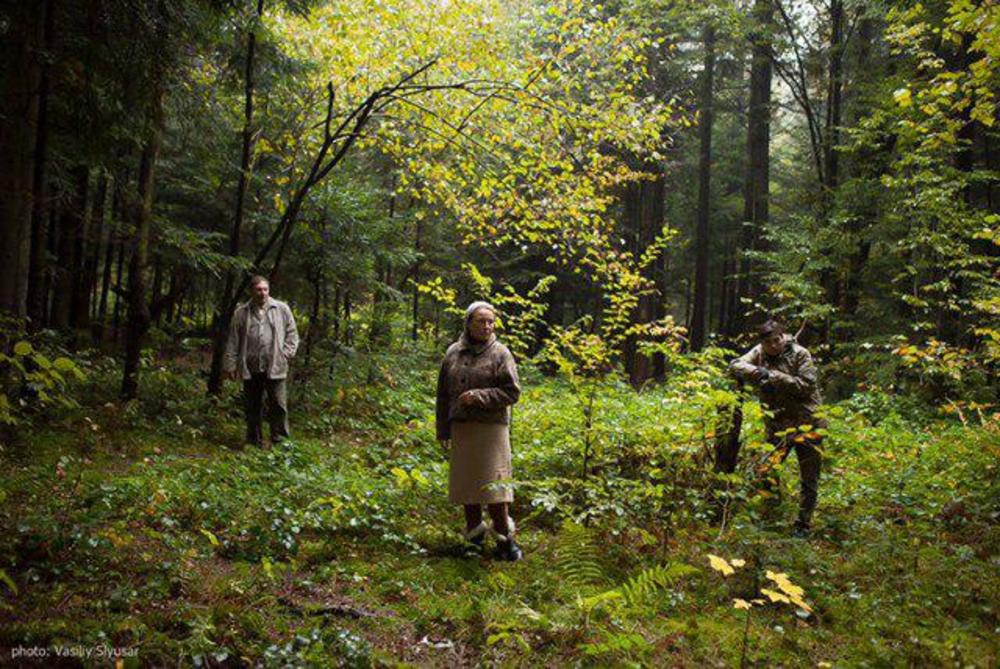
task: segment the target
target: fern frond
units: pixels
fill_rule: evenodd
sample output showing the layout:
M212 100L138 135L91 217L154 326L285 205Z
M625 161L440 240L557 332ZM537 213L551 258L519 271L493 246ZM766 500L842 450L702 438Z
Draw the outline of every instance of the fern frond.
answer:
M567 520L555 539L554 566L556 573L565 581L577 587L596 584L604 580L603 571L600 564L599 553L589 530L576 523Z
M619 588L626 602L631 607L639 607L653 597L658 591L670 588L681 578L697 572L696 568L686 564L673 562L662 565L657 565L643 570L630 578Z

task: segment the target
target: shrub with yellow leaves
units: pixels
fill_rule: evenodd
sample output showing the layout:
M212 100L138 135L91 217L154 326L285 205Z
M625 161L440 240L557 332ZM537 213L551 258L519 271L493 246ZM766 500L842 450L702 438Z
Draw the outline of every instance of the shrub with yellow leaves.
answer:
M746 611L740 666L745 665L749 636L751 613L754 608L770 604L788 604L796 607L811 616L813 610L811 606L804 598L805 590L791 581L787 574L766 569L765 577L775 585L775 589L769 588L760 588L761 597L753 598L749 600L741 598L733 598L733 608ZM738 558L729 560L713 554L708 554L707 558L712 569L727 577L736 573L736 569L745 566L746 561Z

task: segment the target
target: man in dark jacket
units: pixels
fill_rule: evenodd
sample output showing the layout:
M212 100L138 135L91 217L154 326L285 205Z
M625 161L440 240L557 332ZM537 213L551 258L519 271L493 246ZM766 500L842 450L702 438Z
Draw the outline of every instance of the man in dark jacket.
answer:
M810 530L812 514L816 506L821 465L821 435L814 430L825 427L825 421L815 415L822 401L818 386L817 372L810 353L785 332L782 324L774 320L769 320L758 329L759 343L729 365L729 373L739 380L756 386L758 395L765 410L765 426L767 440L780 450L782 461L794 447L799 465L801 480L800 508L795 528L796 536L807 536ZM810 426L806 432L799 431L800 426Z

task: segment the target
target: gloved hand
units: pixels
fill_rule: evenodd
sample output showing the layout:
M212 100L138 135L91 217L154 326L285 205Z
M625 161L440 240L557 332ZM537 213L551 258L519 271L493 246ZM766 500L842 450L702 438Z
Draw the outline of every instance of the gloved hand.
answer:
M754 380L762 385L768 382L770 376L770 372L768 369L761 367L757 367L754 373Z

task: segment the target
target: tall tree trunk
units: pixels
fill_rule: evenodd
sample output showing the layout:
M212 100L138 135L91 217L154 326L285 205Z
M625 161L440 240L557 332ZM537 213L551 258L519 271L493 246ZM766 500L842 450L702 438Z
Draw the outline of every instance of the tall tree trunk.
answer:
M865 270L870 254L871 242L868 236L868 226L878 217L877 200L858 203L858 211L849 217L848 230L855 247L851 254L848 273L844 280L843 297L843 311L848 329L846 335L847 339L853 339L856 333L856 318L860 302ZM876 31L875 20L867 15L860 19L858 34L858 46L857 55L852 68L857 71L870 66L871 47ZM878 146L874 152L863 151L859 160L852 161L855 170L871 179L878 179L882 174L884 161L878 154ZM849 123L856 125L867 111L856 97L854 97L854 103L849 105L851 111Z
M109 176L102 170L98 177L98 186L93 215L94 227L90 252L87 258L86 279L88 294L88 301L90 309L87 317L92 321L96 321L98 314L99 279L98 275L106 234L106 222L109 212L108 202L109 198Z
M124 263L124 259L128 251L128 247L124 239L120 239L118 245L118 253L116 266L114 295L115 301L113 315L113 326L115 342L119 339L120 334L122 305L126 295L125 288L125 284L126 268Z
M9 10L5 17L8 23L4 37L0 42L0 55L6 71L0 96L0 177L0 290L0 309L22 318L27 316L27 297L30 269L33 198L42 70L37 53L44 44L46 20L49 3L45 0L25 0L7 4Z
M824 138L824 178L822 200L825 219L833 213L834 200L840 181L838 148L842 109L844 33L844 10L842 0L831 0L829 13L830 21L829 59L828 84ZM835 271L823 270L820 279L825 291L827 300L830 304L841 305L843 301L841 294L843 287ZM821 328L821 338L824 343L829 343L831 334L831 323L829 317Z
M129 270L129 283L128 298L129 316L125 344L124 370L121 391L122 400L129 400L137 397L142 342L151 322L150 311L146 293L146 274L149 256L149 244L151 227L155 170L159 154L163 120L163 102L162 73L155 84L158 88L153 94L151 114L152 125L150 133L142 152L138 177L138 201L135 210L135 228Z
M419 211L415 224L414 248L415 254L415 258L412 270L413 291L412 294L412 317L411 338L414 342L418 339L419 329L419 290L418 285L420 280L421 266L421 248L423 228L423 219Z
M756 0L753 8L754 26L750 83L750 97L748 118L746 174L744 184L744 225L741 230L740 248L742 253L739 263L737 289L725 330L730 337L735 336L746 327L746 300L756 302L760 295L759 283L754 273L754 264L750 253L759 250L763 229L767 226L769 218L769 169L770 107L772 76L771 47L769 39L773 21L773 0Z
M320 316L322 293L323 272L318 268L316 271L311 273L310 281L313 292L313 298L310 313L308 330L305 341L305 368L309 370L310 366L312 348L316 340L320 335Z
M178 305L182 298L182 296L178 290L180 282L179 275L175 272L170 273L168 294L174 297L167 302L163 310L163 321L171 326L174 322L174 317Z
M115 177L111 199L111 213L106 251L104 262L100 302L98 310L101 327L100 337L102 340L107 326L107 320L108 302L112 284L112 272L115 260L115 251L119 248L120 221L122 217L121 194L121 181Z
M51 327L60 330L66 330L74 326L73 320L79 274L78 250L80 237L84 234L89 176L89 169L80 165L74 171L75 184L74 197L66 203L59 215L60 224L57 247L57 263L55 269L51 313Z
M47 260L43 280L42 293L45 297L43 324L47 327L51 325L51 311L53 287L55 280L55 270L54 263L47 261L57 258L60 224L59 226L60 217L54 207L48 207L46 211L46 220L44 224L46 229L46 238L47 242L46 255Z
M253 114L254 110L254 72L257 32L263 12L264 0L257 0L256 15L248 31L244 78L244 124L242 138L241 165L237 188L237 194L232 228L230 233L229 256L239 257L245 206L246 192L251 176L254 142ZM208 382L208 393L217 396L222 390L222 366L226 341L232 317L230 306L233 300L236 280L233 272L227 272L226 282L215 317L215 325L213 335L213 352Z
M826 196L831 198L839 183L839 154L838 149L842 110L844 34L844 13L843 0L831 0L830 9L831 34L829 47L830 53L825 140L825 156Z
M626 183L622 197L622 212L624 233L627 238L629 251L638 256L640 252L639 245L639 230L641 226L641 202L642 198L641 183L636 181ZM637 340L636 335L632 334L625 340L622 353L624 368L631 380L634 378L634 374L637 351ZM638 169L640 165L636 164L632 166Z
M349 287L344 289L343 302L343 322L344 342L349 345L354 345L354 335L351 320L351 292Z
M163 281L163 268L161 259L158 255L153 262L153 278L151 290L151 299L153 303L157 302L163 299L162 293ZM152 320L155 325L159 327L162 311L160 308L155 314L151 314Z
M642 180L639 185L640 198L638 216L638 250L640 255L653 245L663 226L663 208L665 192L665 177L662 164L652 161L647 161L643 168L644 172L653 174L655 178ZM640 324L651 322L657 318L657 305L663 299L658 290L653 293L645 293L640 296L636 311L636 322ZM637 388L654 375L653 359L636 351L630 372L630 382ZM643 278L650 280L658 289L657 272L658 265L654 262L643 270Z
M75 328L89 328L89 299L90 289L88 260L91 252L93 219L95 199L91 185L91 170L85 167L79 173L81 192L82 216L73 243L72 289L70 319L70 327Z
M33 328L41 328L45 323L47 311L46 273L48 268L47 241L48 228L46 214L48 206L47 184L48 130L49 97L51 77L49 59L45 58L41 64L39 87L38 120L36 130L33 183L32 187L33 199L31 225L31 241L29 279L26 309ZM54 37L54 17L55 9L51 1L47 0L43 4L44 15L43 48L51 48Z
M341 331L340 324L341 319L340 310L341 289L339 282L335 287L334 292L333 307L332 311L333 319L333 340L339 342L340 340Z
M695 239L695 273L694 300L690 328L690 346L692 351L700 351L704 346L706 338L709 264L711 147L713 116L715 50L715 32L713 26L706 25L703 32L704 51L704 63L699 100L699 128L700 144L698 206Z
M719 298L717 301L718 310L717 315L720 331L725 331L726 326L730 321L729 310L731 305L730 300L731 287L729 279L732 273L732 264L730 256L728 254L723 258L721 275L719 278Z

